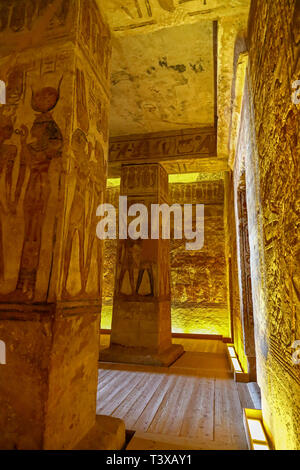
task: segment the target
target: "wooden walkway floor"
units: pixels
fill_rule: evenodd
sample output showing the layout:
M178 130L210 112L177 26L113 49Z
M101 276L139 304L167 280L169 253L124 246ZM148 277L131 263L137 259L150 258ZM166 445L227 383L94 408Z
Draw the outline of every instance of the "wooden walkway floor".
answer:
M179 340L174 340L184 345L186 353L169 368L163 368L122 364L100 363L98 389L97 414L109 415L123 419L127 430L135 431L134 437L128 446L130 450L151 449L163 450L168 449L247 449L242 419L242 407L254 407L245 384L235 384L229 372L223 343L218 341L188 340ZM107 345L107 337L103 343Z

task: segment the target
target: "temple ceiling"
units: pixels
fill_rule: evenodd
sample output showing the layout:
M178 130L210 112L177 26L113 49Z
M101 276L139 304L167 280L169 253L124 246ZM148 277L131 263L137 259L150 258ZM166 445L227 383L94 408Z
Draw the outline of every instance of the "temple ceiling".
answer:
M118 39L113 50L111 87L112 95L110 121L110 132L112 136L165 131L196 127L200 127L214 124L214 59L213 36L213 22L202 22L191 25L186 25L163 29L149 34L123 37Z
M111 30L113 43L110 120L110 136L114 137L138 134L160 133L214 126L218 121L217 154L227 161L228 158L228 143L230 128L232 81L234 74L234 50L236 37L246 30L250 0L128 0L124 2L120 0L97 0Z

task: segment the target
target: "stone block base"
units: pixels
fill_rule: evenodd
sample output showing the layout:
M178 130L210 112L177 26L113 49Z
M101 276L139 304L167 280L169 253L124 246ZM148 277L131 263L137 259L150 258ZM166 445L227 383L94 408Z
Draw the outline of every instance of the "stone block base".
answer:
M100 361L107 362L127 363L138 364L167 367L177 360L184 352L182 345L174 344L169 348L161 352L157 352L143 348L132 348L116 345L112 345L108 348L100 352Z
M124 422L120 419L111 417L103 415L96 415L96 424L87 434L76 446L73 450L121 450L125 445L125 426Z

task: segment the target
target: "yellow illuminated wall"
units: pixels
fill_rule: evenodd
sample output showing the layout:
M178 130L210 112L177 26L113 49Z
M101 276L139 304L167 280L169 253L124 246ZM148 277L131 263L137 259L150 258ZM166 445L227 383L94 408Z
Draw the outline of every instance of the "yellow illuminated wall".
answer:
M184 240L171 240L171 281L172 303L172 331L178 333L221 335L230 338L230 321L227 303L227 289L225 251L224 216L224 196L222 174L204 175L198 173L187 175L175 175L169 177L170 187L169 186L170 203L205 203L205 230L204 247L199 251L186 251ZM106 240L105 245L103 300L101 328L110 330L111 324L113 291L114 285L114 274L116 251L116 240ZM109 187L107 191L107 202L117 204L119 180L109 181Z

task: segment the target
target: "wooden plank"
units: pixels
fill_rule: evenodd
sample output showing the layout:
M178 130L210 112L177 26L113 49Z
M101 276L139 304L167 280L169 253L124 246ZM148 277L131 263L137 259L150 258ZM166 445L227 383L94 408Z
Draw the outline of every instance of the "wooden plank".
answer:
M206 449L247 449L242 419L242 404L249 406L251 398L244 385L235 383L226 370L223 353L224 344L217 341L186 339L182 340L190 352L173 367L167 368L104 363L99 370L97 412L113 415L125 420L126 428L139 432L139 437L135 436L135 443L132 448L161 449L199 448ZM209 375L207 367L211 369Z
M246 439L245 430L243 424L243 412L237 387L237 384L233 381L227 381L228 388L227 389L228 399L230 403L230 414L231 418L229 423L230 429L231 441L236 444L238 449L242 449L246 450L248 448Z
M123 372L119 374L113 371L111 371L111 374L107 376L104 384L99 381L98 380L98 385L97 387L98 393L102 392L102 396L104 396L107 392L108 389L113 387L115 383L119 381L122 377L125 378L126 376L126 372Z
M135 429L142 432L148 430L148 429L152 422L168 390L173 379L172 375L164 375L163 379L160 385L153 395L149 402L143 411L141 415L135 424Z
M143 376L141 380L135 384L131 391L127 396L126 400L123 400L121 404L116 408L112 414L112 416L114 416L123 419L125 415L126 416L128 412L137 400L140 395L147 387L149 380L149 374L143 373L142 374ZM126 425L126 420L125 423Z
M102 384L103 387L107 382L109 379L109 377L112 378L113 374L111 370L109 369L105 370L103 369L99 369L98 372L98 385L101 384Z
M142 391L140 395L135 402L132 407L131 407L123 418L126 424L127 429L134 430L136 429L135 424L143 412L149 402L162 382L164 377L162 374L152 374L149 378L147 383L147 387Z
M229 420L230 422L230 405L227 401L227 396L226 391L227 383L228 379L223 379L215 378L215 388L214 411L215 411L214 418L214 440L224 442L224 444L230 444L231 442Z
M151 433L146 433L136 432L132 439L125 450L233 450L231 445L220 442L173 436Z
M242 450L247 448L242 418L242 410L237 390L234 381L230 379L216 379L215 410L215 440L232 446L232 449L238 449Z
M100 410L102 414L112 415L115 411L124 401L128 399L133 390L145 377L145 373L125 373L124 379L123 376L119 382L114 385L114 390L107 394L105 398L102 401Z
M176 412L176 408L177 398L184 383L186 377L182 376L172 376L173 379L166 394L149 428L149 432L159 433L163 433L167 434L168 432L167 423L168 425L168 417Z
M199 377L194 384L193 390L190 401L187 408L187 411L184 417L180 431L180 436L185 437L195 437L202 439L213 440L213 433L214 419L213 415L214 395L214 378L203 378Z
M179 437L184 417L187 412L190 402L193 391L193 386L195 381L198 381L198 378L192 377L185 377L184 383L182 388L180 392L177 397L175 408L173 413L169 413L168 418L166 425L166 428L169 435L175 435Z

